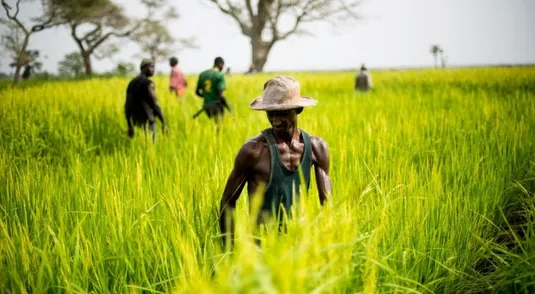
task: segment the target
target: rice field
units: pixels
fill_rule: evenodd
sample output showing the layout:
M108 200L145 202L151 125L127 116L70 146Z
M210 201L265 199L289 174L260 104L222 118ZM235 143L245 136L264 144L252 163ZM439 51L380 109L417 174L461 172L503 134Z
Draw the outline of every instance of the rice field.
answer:
M17 89L0 89L0 292L13 293L534 293L535 285L535 68L492 68L372 72L376 89L364 95L352 91L354 73L286 73L301 81L302 94L316 98L319 105L305 110L299 117L299 127L328 141L331 160L332 197L327 206L320 207L314 180L308 195L303 195L285 234L268 231L260 248L249 238L254 231L250 218L248 198L244 191L236 209L237 237L235 248L222 247L217 224L220 198L240 145L269 126L265 113L249 110L248 103L261 94L264 82L275 74L227 77L227 97L234 113L225 117L220 134L206 116L190 119L202 104L190 88L182 100L167 93L167 77L155 77L159 99L170 128L166 136L159 131L155 145L138 130L134 139L127 138L123 108L128 78L117 78L43 83ZM190 87L196 84L196 76L189 76Z

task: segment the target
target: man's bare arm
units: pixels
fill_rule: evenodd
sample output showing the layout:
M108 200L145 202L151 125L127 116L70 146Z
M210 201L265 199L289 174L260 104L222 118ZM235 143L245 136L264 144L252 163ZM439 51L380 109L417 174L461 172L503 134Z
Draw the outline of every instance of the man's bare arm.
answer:
M233 238L234 232L234 225L232 213L236 206L236 203L246 183L246 173L253 165L256 160L255 160L250 143L245 143L236 156L233 169L227 181L220 204L220 215L219 224L222 235L230 232L231 237Z
M329 174L330 162L330 158L327 144L322 138L312 137L312 149L314 156L314 160L315 174L319 196L320 204L323 205L330 198L332 191L331 182Z

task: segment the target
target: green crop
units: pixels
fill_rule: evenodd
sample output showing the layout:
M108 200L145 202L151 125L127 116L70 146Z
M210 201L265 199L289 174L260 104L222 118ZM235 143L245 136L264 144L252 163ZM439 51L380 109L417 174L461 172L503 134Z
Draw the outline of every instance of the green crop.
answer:
M9 293L42 293L46 292L97 293L177 292L182 293L413 293L535 292L535 68L508 69L425 70L372 72L376 89L364 95L352 91L354 73L286 73L301 81L302 94L318 99L316 107L308 108L299 116L299 127L326 140L330 149L333 196L328 206L320 207L314 181L298 207L285 235L268 230L260 248L252 243L248 196L243 192L236 211L238 237L234 250L220 246L218 223L219 201L238 150L244 142L270 126L264 113L250 110L247 105L261 93L264 82L275 75L228 76L226 96L234 111L225 117L220 134L206 115L191 119L202 103L189 88L185 99L178 99L167 92L167 77L156 77L157 93L169 126L169 135L163 135L159 124L156 144L152 144L139 128L133 141L127 137L123 109L127 79L120 78L57 82L0 91L0 290ZM196 77L188 77L189 85L195 85Z

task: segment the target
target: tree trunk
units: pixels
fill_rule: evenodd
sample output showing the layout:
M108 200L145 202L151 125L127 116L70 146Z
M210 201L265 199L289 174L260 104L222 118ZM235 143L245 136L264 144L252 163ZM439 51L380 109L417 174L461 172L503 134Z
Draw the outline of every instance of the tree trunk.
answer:
M437 68L438 64L438 56L436 53L432 55L434 55L434 67Z
M18 65L15 66L15 71L14 78L12 86L15 87L20 83L21 79L21 72L22 66Z
M273 42L266 42L262 40L260 36L253 36L251 40L252 48L252 64L254 65L257 72L262 72L265 64L266 64L269 53L273 45Z
M93 73L91 59L91 54L87 52L80 52L82 53L83 63L84 61L85 73L89 76L91 76Z
M12 86L15 87L20 83L21 79L21 70L24 65L24 62L26 62L27 54L27 48L29 44L29 40L31 35L31 33L26 33L25 36L20 52L18 52L18 56L16 58L15 73L13 82Z

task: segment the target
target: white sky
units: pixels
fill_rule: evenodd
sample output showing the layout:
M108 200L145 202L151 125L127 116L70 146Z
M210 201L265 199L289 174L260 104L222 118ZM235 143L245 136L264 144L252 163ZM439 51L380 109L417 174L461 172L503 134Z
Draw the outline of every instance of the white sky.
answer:
M364 62L371 68L377 67L432 66L433 59L429 51L431 45L437 43L442 46L451 65L518 63L535 63L535 0L367 0L362 9L363 20L356 25L346 25L335 29L327 24L315 24L307 26L314 36L295 36L274 46L265 69L269 71L284 70L346 69L359 67ZM181 68L188 73L195 73L210 67L215 56L222 56L233 72L244 72L250 63L250 44L247 38L241 35L238 27L231 18L220 13L209 0L171 0L181 16L179 20L169 23L169 27L176 37L194 36L200 49L190 49L174 54L179 58ZM40 50L45 55L44 70L56 73L58 61L66 54L78 50L66 28L55 28L32 36L30 47ZM139 57L134 57L139 51L135 44L124 42L121 53L110 60L94 61L94 69L100 72L113 69L119 59L139 64ZM143 15L143 9L138 0L119 0L131 15ZM36 15L40 8L38 4L24 4L25 16ZM1 54L0 71L9 72L7 55ZM167 72L168 64L162 63L157 65L157 70Z

